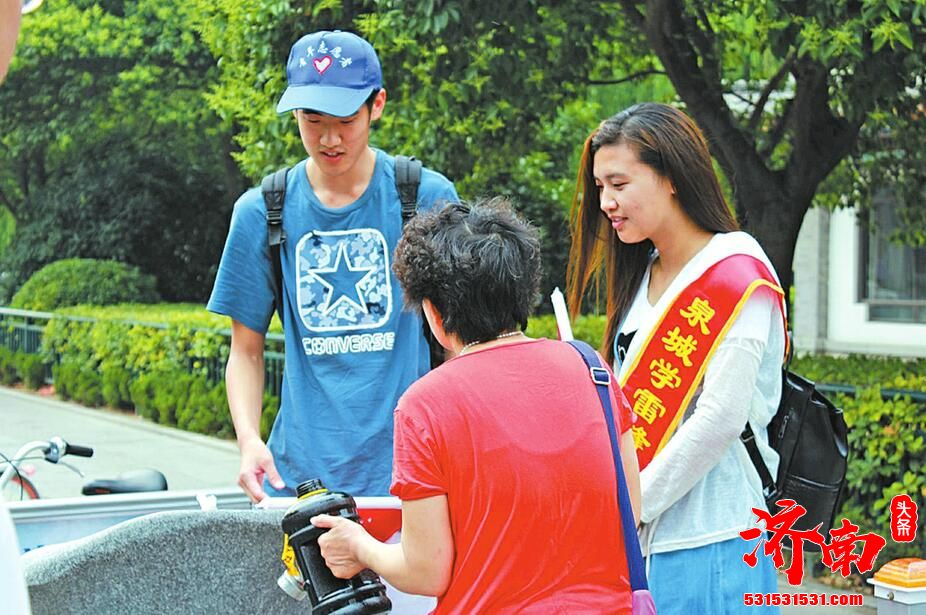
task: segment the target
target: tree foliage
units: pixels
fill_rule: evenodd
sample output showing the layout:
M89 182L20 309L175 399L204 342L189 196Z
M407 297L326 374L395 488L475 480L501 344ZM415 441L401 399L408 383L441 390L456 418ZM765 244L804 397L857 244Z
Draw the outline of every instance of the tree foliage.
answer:
M113 261L85 259L62 259L54 262L37 271L14 295L11 306L15 308L40 311L52 311L59 308L80 305L109 305L123 303L153 303L158 301L154 278L149 275L141 274L137 268Z
M178 170L176 162L166 157L163 149L132 138L131 134L113 133L103 140L80 148L81 156L58 171L54 180L32 189L20 209L17 231L4 259L6 267L26 277L47 263L67 258L111 259L133 264L157 276L159 293L171 300L190 298L202 300L208 295L227 228L230 207L222 201L213 184L215 179L207 170L195 167ZM7 281L15 288L18 277Z
M861 2L727 0L711 3L675 0L622 0L620 4L627 26L644 35L649 47L662 65L687 108L710 137L712 151L733 187L739 219L760 239L787 285L791 279L791 262L799 228L822 183L838 165L861 155L860 144L873 145L860 137L864 127L878 134L886 124L895 129L914 120L910 103L922 88L925 1L873 0ZM915 141L922 142L922 128L917 128Z
M763 1L628 0L580 4L538 0L486 3L469 0L313 0L254 0L245 4L234 0L47 0L41 11L27 17L13 70L0 92L0 201L17 221L17 241L6 253L22 253L6 265L16 283L50 258L89 256L124 259L158 275L161 292L168 298L203 299L208 289L232 201L267 172L306 156L292 118L273 109L285 86L284 64L291 44L304 33L325 28L358 31L377 46L390 103L374 130L373 143L393 153L414 154L455 181L463 197L499 194L514 196L524 214L542 227L547 288L562 281L568 240L566 217L580 144L599 120L638 100L656 98L681 102L707 133L742 220L767 249L787 285L798 228L812 202L829 205L865 204L871 192L887 181L902 196L905 240L923 242L922 182L926 176L919 96L926 0ZM67 211L69 201L86 210L85 215Z
M230 126L219 121L202 97L215 69L212 56L189 25L190 10L185 2L144 0L74 1L50 0L24 20L20 44L9 77L0 90L0 203L12 214L17 226L14 243L5 251L6 282L14 288L40 266L55 259L69 257L117 258L138 265L157 276L165 298L204 299L232 201L242 187L240 174L228 155ZM217 225L216 233L203 233L198 225Z
M265 0L245 9L235 2L199 2L204 36L223 63L220 81L210 99L220 113L239 124L240 163L251 179L303 154L290 118L274 116L271 105L284 87L283 65L289 46L301 33L324 27L354 28L373 42L380 54L391 102L375 137L378 144L394 151L413 153L456 180L463 196L494 193L518 195L523 210L544 228L549 283L560 277L565 255L565 209L577 149L597 119L621 109L592 107L590 88L608 84L632 92L642 77L664 73L683 104L708 134L714 154L730 186L740 220L766 247L786 283L790 284L793 249L804 214L814 200L827 201L824 181L839 165L849 165L861 198L865 180L888 174L916 194L915 180L923 176L899 151L921 152L922 129L914 126L923 60L919 43L923 36L924 0L903 3L892 0L858 2L728 1L709 3L661 0L584 3L579 11L574 3L522 0L502 5L463 0L341 2L332 0L301 4ZM886 148L882 138L887 126L903 142ZM872 157L874 135L890 153ZM910 221L923 219L911 208Z

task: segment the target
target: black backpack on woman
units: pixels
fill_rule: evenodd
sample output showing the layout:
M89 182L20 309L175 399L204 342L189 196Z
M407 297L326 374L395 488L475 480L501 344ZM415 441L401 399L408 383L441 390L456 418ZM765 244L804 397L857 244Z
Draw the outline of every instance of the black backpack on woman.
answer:
M816 389L814 383L788 370L790 355L782 371L782 395L778 410L768 427L769 444L780 456L777 478L773 479L758 450L753 432L748 423L740 436L762 481L764 495L769 511L774 515L779 509L778 500L789 499L804 507L807 512L793 527L798 530L812 530L818 526L825 539L832 527L845 480L848 457L847 426L842 411ZM804 545L807 551L819 551L816 545L808 543Z

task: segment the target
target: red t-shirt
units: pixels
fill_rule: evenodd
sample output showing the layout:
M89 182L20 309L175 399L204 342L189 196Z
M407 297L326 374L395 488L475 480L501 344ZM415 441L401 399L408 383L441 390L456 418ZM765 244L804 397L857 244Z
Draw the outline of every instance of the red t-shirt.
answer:
M540 340L496 346L456 357L413 384L399 401L395 416L394 470L391 492L404 501L447 494L455 555L449 590L438 599L436 613L631 613L631 593L617 501L614 462L599 397L581 356L567 344L558 341ZM631 427L630 407L621 393L616 401L612 390L612 404L621 434Z

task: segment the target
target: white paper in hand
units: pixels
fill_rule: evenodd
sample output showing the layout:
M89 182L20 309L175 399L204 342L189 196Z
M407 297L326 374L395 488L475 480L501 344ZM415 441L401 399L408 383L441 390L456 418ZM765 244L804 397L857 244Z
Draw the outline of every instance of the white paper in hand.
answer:
M563 294L557 286L551 294L551 300L553 307L560 340L565 341L570 341L574 339L569 318L568 311Z

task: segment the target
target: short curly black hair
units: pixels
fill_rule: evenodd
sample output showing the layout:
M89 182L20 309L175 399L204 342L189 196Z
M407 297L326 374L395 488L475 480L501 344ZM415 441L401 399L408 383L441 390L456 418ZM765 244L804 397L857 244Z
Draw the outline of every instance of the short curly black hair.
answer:
M442 208L419 213L407 225L397 247L393 269L404 290L406 305L420 312L423 300L428 299L442 315L445 331L458 336L464 344L493 340L501 333L526 328L528 318L539 299L539 288L542 270L538 230L517 215L506 199L498 197L472 203L449 204Z

